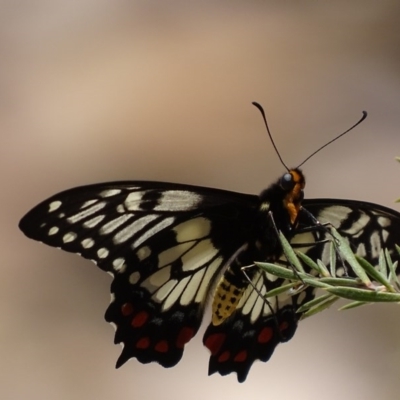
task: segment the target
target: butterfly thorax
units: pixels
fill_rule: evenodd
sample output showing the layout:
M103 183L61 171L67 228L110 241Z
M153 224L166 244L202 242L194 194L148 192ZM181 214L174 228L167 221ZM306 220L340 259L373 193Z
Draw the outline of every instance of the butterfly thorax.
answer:
M260 238L265 247L266 253L276 253L276 247L273 243L278 243L277 231L281 231L286 237L290 238L298 224L298 218L301 208L301 203L304 197L305 178L300 169L293 169L286 173L275 183L262 192L259 197L260 201L259 211L260 217Z
M248 269L246 278L241 268L252 264L256 261L265 261L274 262L280 258L282 251L278 236L279 230L290 240L297 225L298 217L301 207L301 202L304 196L303 191L305 184L304 176L300 170L294 169L286 173L275 183L260 194L259 216L256 220L258 225L254 231L254 237L250 239L246 246L239 252L219 281L213 303L213 316L212 320L214 325L219 325L234 313L248 283L248 279L255 273L255 269Z

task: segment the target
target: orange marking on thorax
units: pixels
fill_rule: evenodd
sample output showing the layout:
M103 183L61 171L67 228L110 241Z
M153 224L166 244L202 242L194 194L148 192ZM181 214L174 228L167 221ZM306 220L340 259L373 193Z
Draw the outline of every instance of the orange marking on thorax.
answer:
M284 201L284 205L288 212L290 217L291 224L295 225L298 214L301 208L302 192L305 186L305 180L303 175L299 171L295 170L290 170L290 174L291 174L295 183L294 187L291 191L286 194Z

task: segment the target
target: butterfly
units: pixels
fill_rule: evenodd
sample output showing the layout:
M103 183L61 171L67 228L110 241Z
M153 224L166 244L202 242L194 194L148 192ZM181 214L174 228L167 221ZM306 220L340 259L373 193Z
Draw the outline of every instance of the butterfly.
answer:
M258 196L204 187L171 183L139 181L111 182L78 187L56 194L33 208L21 219L19 227L27 237L81 256L92 261L100 268L113 276L111 287L112 299L104 318L116 326L115 343L124 344L116 365L117 369L132 357L142 363L157 362L164 367L172 367L180 361L186 344L195 336L201 324L206 304L211 301L212 319L204 335L203 343L210 350L209 375L217 372L223 376L236 371L239 382L244 382L255 360L268 361L277 345L292 339L302 314L295 310L315 296L314 288L308 287L296 294L284 292L266 301L263 297L267 292L284 284L284 280L270 275L258 268L248 268L246 277L241 269L258 261L279 262L283 256L277 232L281 231L289 241L311 257L329 264L329 236L323 224L330 223L346 238L354 251L377 266L381 248L387 248L395 261L400 258L394 253L395 243L400 241L400 213L382 206L360 201L325 199L304 199L305 177L299 167L288 170Z

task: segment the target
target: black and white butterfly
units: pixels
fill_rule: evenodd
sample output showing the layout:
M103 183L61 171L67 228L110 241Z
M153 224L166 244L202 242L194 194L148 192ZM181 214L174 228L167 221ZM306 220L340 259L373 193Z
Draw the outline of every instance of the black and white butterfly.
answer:
M142 363L157 362L166 367L172 367L181 359L185 346L199 330L207 300L212 301L212 320L205 333L203 342L210 351L209 374L217 372L223 375L236 372L240 383L245 380L254 360L268 361L278 343L290 340L295 333L299 319L298 307L314 297L314 289L308 288L296 294L283 293L266 301L261 295L285 283L282 279L274 277L257 268L247 269L247 279L240 268L258 261L276 262L283 256L277 229L313 258L329 264L328 233L319 224L330 223L348 240L353 250L377 266L381 248L388 248L394 260L400 259L394 254L395 243L400 243L400 213L378 205L358 201L323 199L303 200L304 176L299 168L289 170L275 183L271 185L258 196L183 184L138 181L105 183L79 187L56 194L29 211L21 220L19 226L26 236L91 260L114 277L111 287L112 299L104 318L116 325L115 343L123 343L123 350L117 362L117 368L133 357Z

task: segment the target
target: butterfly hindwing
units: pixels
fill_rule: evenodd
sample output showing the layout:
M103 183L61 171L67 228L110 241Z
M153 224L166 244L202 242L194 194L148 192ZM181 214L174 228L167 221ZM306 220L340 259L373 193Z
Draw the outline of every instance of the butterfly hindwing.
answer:
M314 288L308 288L295 295L289 295L288 291L277 296L269 297L267 301L264 297L268 292L285 284L285 280L268 274L255 266L246 270L251 283L247 282L246 287L234 313L220 324L211 323L206 330L203 340L204 345L211 351L209 366L209 375L217 372L224 376L236 371L239 382L243 382L255 360L268 361L278 344L290 340L296 331L298 321L301 315L296 313L297 308L314 297Z
M252 365L255 360L268 361L277 345L292 339L302 315L296 311L301 305L315 298L315 288L309 287L294 295L283 293L277 296L268 298L268 303L259 296L286 283L284 280L267 274L260 270L252 278L252 285L248 284L243 296L234 313L219 325L211 323L206 330L203 341L205 345L211 352L209 367L209 374L217 372L223 375L236 371L239 381L244 381ZM302 202L304 206L322 225L327 223L338 229L339 233L347 239L356 254L365 258L374 265L378 265L379 251L384 248L388 249L394 261L400 261L399 255L395 249L396 241L400 243L400 214L390 209L370 203L344 200L320 199L313 199ZM299 216L299 232L291 239L291 243L315 260L320 258L328 267L330 259L330 248L334 243L327 229L310 226L308 213L301 212ZM301 228L311 228L302 233ZM347 272L352 276L352 271L348 267Z

